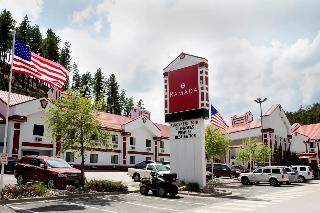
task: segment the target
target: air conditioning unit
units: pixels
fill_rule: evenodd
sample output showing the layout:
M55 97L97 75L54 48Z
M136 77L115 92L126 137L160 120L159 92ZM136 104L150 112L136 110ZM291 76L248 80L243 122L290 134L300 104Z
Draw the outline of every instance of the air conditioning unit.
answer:
M147 147L146 150L150 152L152 151L152 148L151 147Z
M314 148L310 148L310 152L316 152L316 149Z
M164 153L164 149L160 149L160 152L163 153Z
M131 148L130 146L131 150L135 150L135 146L131 146Z
M42 137L36 137L34 138L35 142L42 142L43 138L42 140Z

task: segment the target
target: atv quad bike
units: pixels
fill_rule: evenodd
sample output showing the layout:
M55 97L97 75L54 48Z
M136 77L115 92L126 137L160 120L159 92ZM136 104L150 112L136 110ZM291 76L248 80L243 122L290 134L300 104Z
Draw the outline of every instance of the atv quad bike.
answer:
M175 197L178 193L178 188L177 186L173 184L176 180L177 179L177 175L176 173L164 174L160 177L157 173L151 173L151 178L149 179L144 179L141 181L140 188L140 193L143 195L148 195L149 191L151 190L154 196L166 197L169 193L169 197Z

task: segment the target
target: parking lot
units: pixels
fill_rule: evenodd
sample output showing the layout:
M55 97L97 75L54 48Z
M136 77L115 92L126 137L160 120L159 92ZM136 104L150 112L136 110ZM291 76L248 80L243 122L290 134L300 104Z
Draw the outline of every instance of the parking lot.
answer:
M5 212L35 213L38 212L58 212L67 211L71 213L76 212L106 212L113 213L136 212L142 213L147 212L209 212L221 212L225 213L236 212L256 212L259 208L259 212L264 211L271 211L284 205L294 206L295 203L304 202L308 202L313 199L315 193L320 193L320 181L315 180L305 184L301 184L283 185L279 187L272 187L268 184L264 184L245 186L239 183L227 184L223 187L233 192L232 195L224 197L203 197L180 194L174 199L155 197L151 195L147 196L143 196L135 192L127 194L111 195L76 198L72 199L65 199L49 201L44 201L25 203L19 203L7 205L4 209L0 209L0 211ZM110 176L127 178L123 174L110 173L106 174L100 174L100 177ZM290 210L290 212L296 212L297 208ZM126 179L130 182L132 180Z

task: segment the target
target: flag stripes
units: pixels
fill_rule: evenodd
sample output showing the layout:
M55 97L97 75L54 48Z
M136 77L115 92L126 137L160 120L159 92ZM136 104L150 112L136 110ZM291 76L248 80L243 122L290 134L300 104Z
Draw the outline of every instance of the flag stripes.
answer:
M228 128L229 127L219 112L211 105L211 124L216 127L220 129L223 129L224 130Z
M12 71L23 74L33 76L46 83L58 89L58 90L62 90L62 88L66 80L69 73L64 67L54 62L41 57L30 51L30 50L23 42L16 38L15 52L13 60Z

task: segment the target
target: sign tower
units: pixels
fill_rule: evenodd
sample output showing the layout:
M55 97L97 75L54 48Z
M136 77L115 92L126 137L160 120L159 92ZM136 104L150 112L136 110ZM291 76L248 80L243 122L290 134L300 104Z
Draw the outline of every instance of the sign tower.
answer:
M201 188L205 185L205 131L204 120L209 118L209 110L210 104L209 100L208 69L208 61L204 58L182 53L163 70L164 84L164 100L165 122L170 123L170 151L171 171L178 174L178 178L187 182L197 182Z

